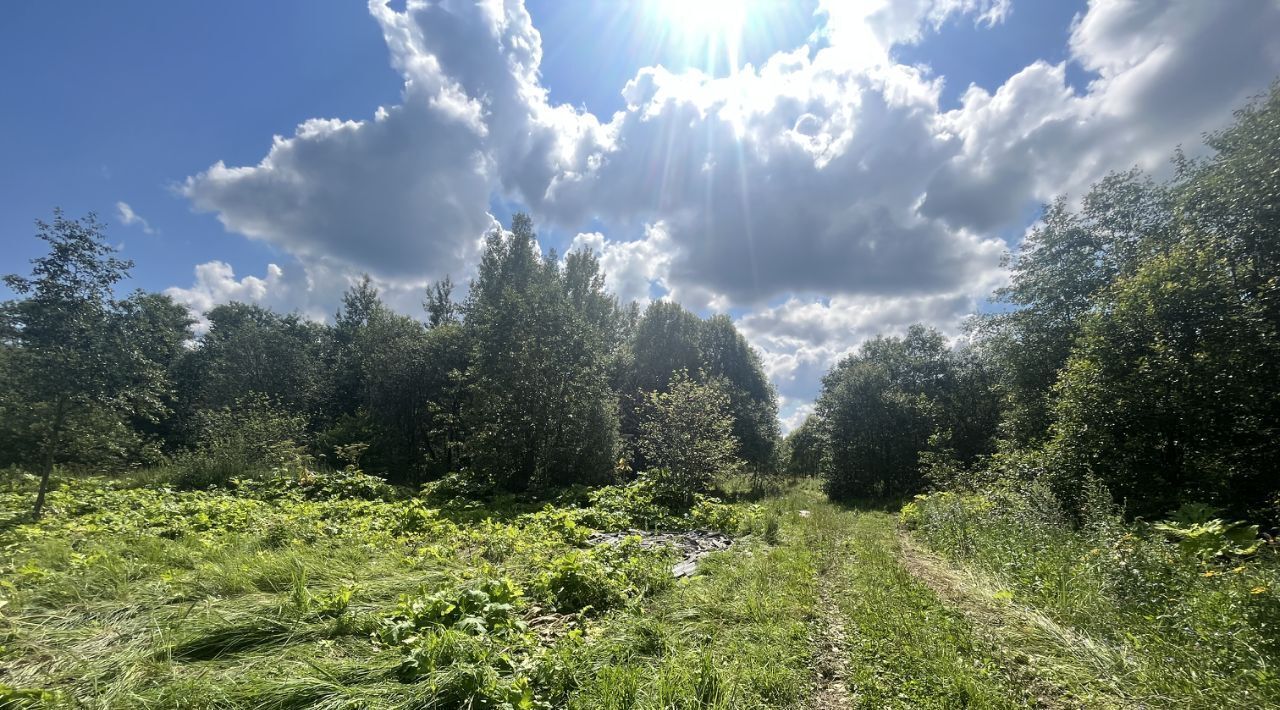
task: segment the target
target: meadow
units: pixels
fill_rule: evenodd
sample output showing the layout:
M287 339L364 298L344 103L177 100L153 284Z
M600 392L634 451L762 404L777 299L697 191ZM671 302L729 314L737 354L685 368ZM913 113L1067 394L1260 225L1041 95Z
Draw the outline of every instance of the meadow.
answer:
M1270 548L1197 554L1163 534L1104 517L1079 528L1056 527L1045 501L947 493L917 499L906 506L832 503L812 479L793 480L764 492L734 480L682 511L657 503L644 476L629 485L473 500L438 485L410 493L348 467L341 471L294 471L224 489L177 490L150 475L66 478L54 488L40 523L25 518L31 477L10 472L3 498L0 680L4 707L272 708L1269 707L1280 697L1269 663L1275 652L1277 566ZM692 576L672 576L677 550L641 544L649 530L706 530L730 534L733 546L700 559ZM602 545L589 542L601 530L628 533Z

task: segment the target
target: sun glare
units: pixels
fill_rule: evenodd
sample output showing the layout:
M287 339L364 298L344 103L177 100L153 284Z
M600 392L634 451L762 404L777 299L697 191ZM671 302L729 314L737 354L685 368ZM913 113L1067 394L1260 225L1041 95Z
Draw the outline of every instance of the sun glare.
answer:
M681 32L704 34L727 33L740 30L745 23L750 0L657 0L661 13Z
M737 71L741 42L751 20L753 0L654 0L657 12L666 29L689 50L701 50L705 48L708 62L714 62L722 57L727 62L731 72Z

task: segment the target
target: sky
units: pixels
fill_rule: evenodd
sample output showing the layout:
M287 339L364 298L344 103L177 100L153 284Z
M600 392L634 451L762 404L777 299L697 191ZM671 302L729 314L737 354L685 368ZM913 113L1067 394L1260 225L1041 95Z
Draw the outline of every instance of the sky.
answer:
M1203 133L1226 126L1233 111L1280 75L1280 2L1179 0L411 0L315 3L304 0L104 3L51 1L10 5L0 26L0 273L25 273L40 249L32 224L60 205L72 217L94 211L108 223L108 237L135 265L131 287L167 292L197 313L236 299L322 319L331 316L345 287L367 272L394 308L418 316L424 285L446 275L463 284L473 271L482 235L520 210L533 214L544 248L590 248L600 255L609 287L624 300L675 299L701 314L729 313L760 354L780 394L784 427L794 427L809 410L823 373L867 338L923 321L954 337L1006 277L1000 258L1023 237L1044 203L1060 195L1075 199L1106 172L1138 166L1164 177L1175 146L1196 153Z

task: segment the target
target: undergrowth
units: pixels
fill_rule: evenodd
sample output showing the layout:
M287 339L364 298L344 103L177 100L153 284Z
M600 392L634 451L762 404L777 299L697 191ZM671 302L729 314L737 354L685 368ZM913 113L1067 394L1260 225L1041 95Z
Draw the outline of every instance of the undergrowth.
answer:
M714 528L753 540L763 535L766 516L760 506L699 498L690 511L656 508L644 484L599 489L577 503L450 501L396 491L351 465L336 472L284 465L262 475L196 491L166 487L162 479L70 478L50 493L46 516L36 524L25 520L32 480L20 474L7 479L0 495L0 707L322 707L556 707L596 693L588 687L619 635L650 616L645 606L654 595L689 594L705 582L677 584L671 575L672 553L643 547L635 536L593 547L587 540L596 531ZM716 680L727 651L689 681L708 697L720 697Z
M1280 681L1273 663L1280 655L1280 561L1274 549L1258 541L1256 528L1214 519L1205 510L1187 510L1165 523L1126 522L1099 493L1081 516L1068 516L1048 488L1034 484L1021 487L996 487L982 494L945 492L917 498L902 510L901 521L930 547L985 574L1004 587L999 596L1029 606L1101 643L1118 662L1115 682L1135 703L1164 707L1260 707L1280 704Z

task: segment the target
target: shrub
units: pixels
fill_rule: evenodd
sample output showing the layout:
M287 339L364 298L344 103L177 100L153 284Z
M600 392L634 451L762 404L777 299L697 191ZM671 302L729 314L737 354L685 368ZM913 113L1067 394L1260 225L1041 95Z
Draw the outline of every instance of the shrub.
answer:
M692 527L715 530L728 534L739 534L754 531L765 517L763 510L759 505L732 505L724 503L719 498L698 496L687 517Z
M1186 503L1169 520L1154 524L1153 528L1175 541L1183 552L1205 562L1222 557L1253 555L1263 543L1259 537L1259 526L1239 522L1228 522L1213 516L1217 510L1202 504Z
M677 523L670 509L657 501L654 482L650 477L643 476L628 485L602 487L589 494L590 506L585 510L584 523L601 530L620 530L630 528L655 529L675 526Z
M659 501L675 507L688 507L692 502L692 495L709 491L716 476L737 471L743 463L737 456L738 441L733 434L733 418L728 395L716 385L697 383L681 372L673 378L666 392L647 392L640 429L639 448L648 462L656 468L648 473L654 481L654 492Z
M298 461L302 452L297 443L302 438L306 424L305 417L287 412L275 406L263 395L253 395L237 401L234 406L200 412L196 422L196 444L193 449L179 454L175 459L174 484L188 489L227 485L232 479L261 476L277 468Z
M633 536L613 544L603 544L589 550L574 550L552 559L538 579L537 585L543 595L559 612L605 611L670 585L672 578L670 573L671 555L667 550L646 549L640 546L640 538Z

